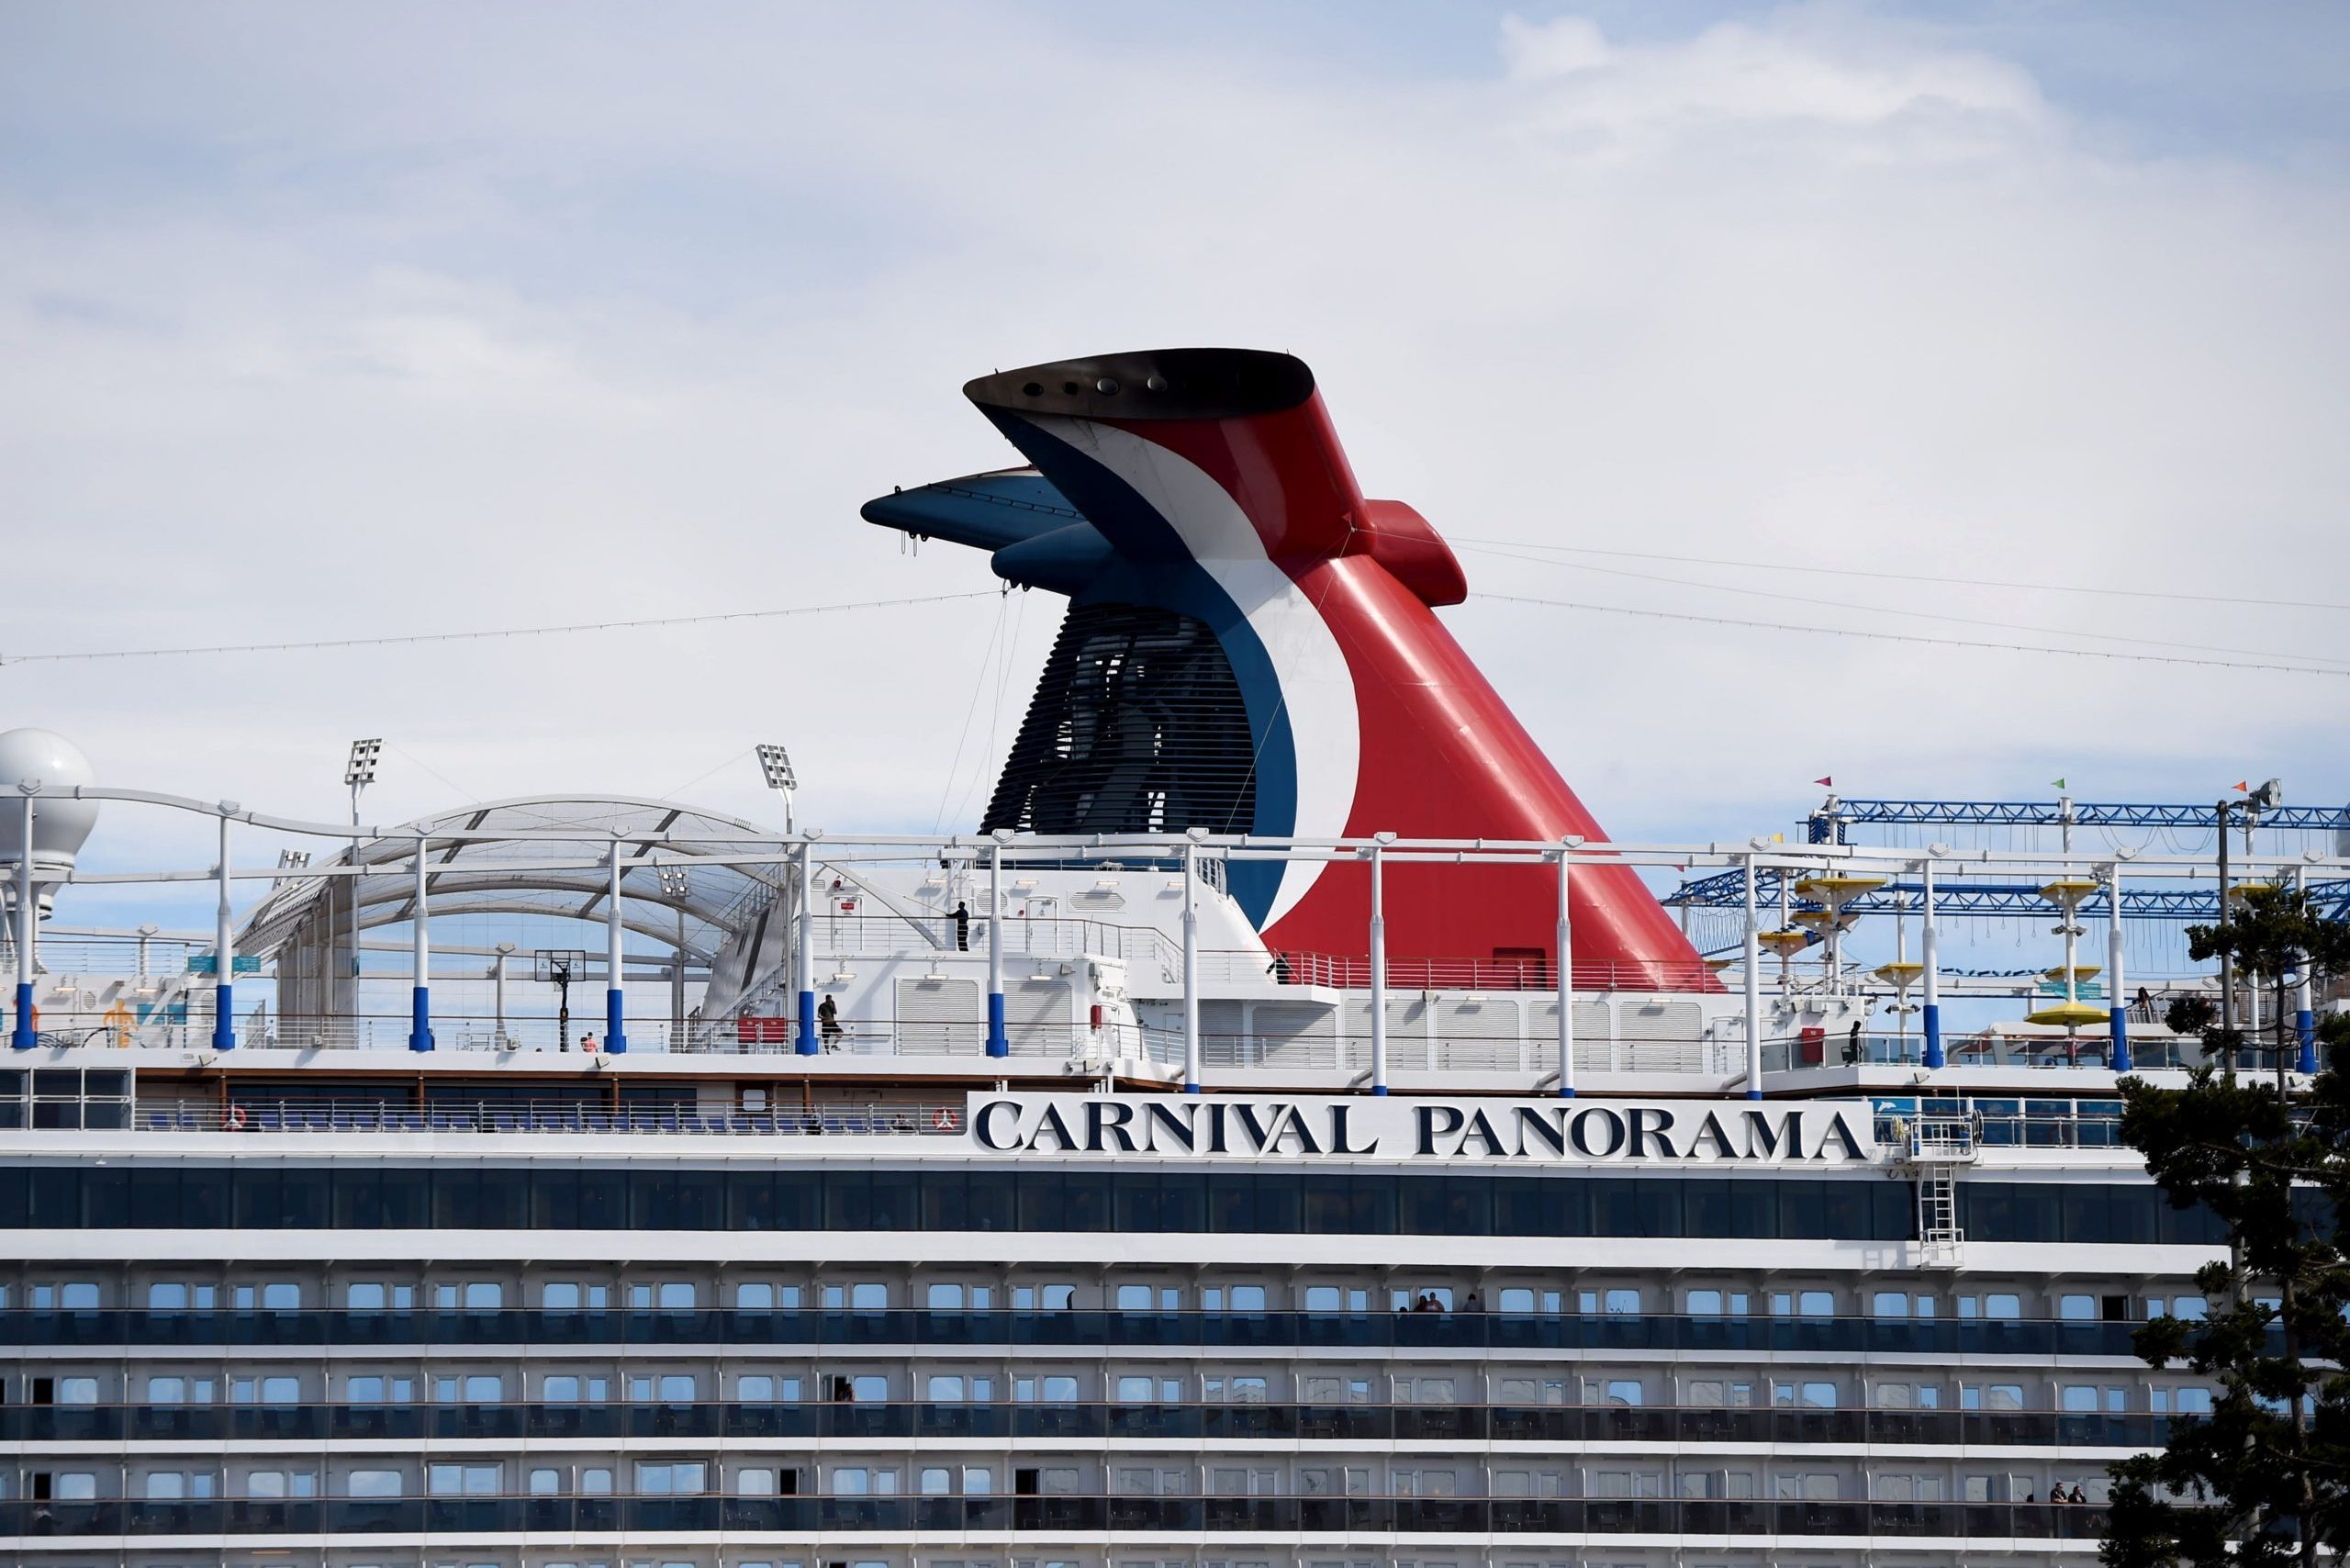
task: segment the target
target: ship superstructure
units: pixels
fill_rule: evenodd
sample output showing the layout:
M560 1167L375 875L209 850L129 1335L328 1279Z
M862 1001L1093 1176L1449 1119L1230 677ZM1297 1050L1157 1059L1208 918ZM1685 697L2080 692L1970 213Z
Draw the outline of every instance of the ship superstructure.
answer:
M2136 901L2217 897L2197 857L1793 841L1611 844L1436 621L1460 572L1417 513L1359 495L1304 366L1283 356L1187 350L1032 367L967 389L1035 466L890 496L874 521L989 549L1006 579L1070 595L1069 615L979 830L944 837L776 827L667 801L576 793L355 827L106 784L57 736L0 735L0 838L18 986L0 1103L0 1559L38 1568L1328 1568L2087 1563L2102 1525L2103 1467L2209 1405L2207 1387L2131 1354L2134 1324L2205 1309L2191 1275L2223 1245L2210 1215L2169 1208L2116 1136L2121 1072L2176 1081L2199 1049L2132 1004L2122 921ZM1936 921L1997 888L2063 925L2057 966L2018 983L1942 970ZM218 836L213 866L86 868L98 811L194 812ZM100 878L218 887L211 929L69 925L80 888ZM2237 856L2239 879L2343 887L2350 858L2300 846ZM1677 867L1686 904L1735 916L1729 943L1692 943L1642 879ZM2264 1023L2298 1072L2325 993L2309 986ZM1864 940L1888 910L1902 928L1890 958Z

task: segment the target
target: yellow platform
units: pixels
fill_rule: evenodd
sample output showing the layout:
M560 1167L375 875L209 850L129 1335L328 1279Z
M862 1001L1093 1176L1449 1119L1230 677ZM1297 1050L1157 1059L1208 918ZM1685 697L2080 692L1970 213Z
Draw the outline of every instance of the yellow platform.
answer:
M1797 883L1794 890L1798 897L1821 899L1825 902L1835 902L1883 886L1887 879L1881 877L1834 874L1809 878Z
M1876 968L1873 972L1875 978L1898 987L1905 987L1914 982L1923 974L1925 967L1922 962L1903 960L1888 962Z
M1798 911L1789 917L1796 924L1808 926L1822 927L1838 924L1841 917L1828 911Z
M2108 1009L2101 1005L2080 1002L2058 1002L2028 1014L2026 1022L2038 1025L2084 1025L2107 1024L2110 1021Z
M1778 930L1760 933L1757 938L1759 945L1787 954L1793 954L1812 944L1813 938L1809 933L1798 930Z
M2100 890L2105 884L2091 879L2060 879L2043 886L2040 890L2042 897L2051 902L2062 905L2069 902L2077 902Z
M2234 882L2229 888L2229 896L2232 902L2245 902L2253 893L2272 894L2279 890L2278 884L2260 882Z
M2102 973L2102 965L2076 965L2071 971L2078 980L2086 980ZM2042 978L2048 980L2061 982L2065 977L2065 969L2060 965L2042 971Z

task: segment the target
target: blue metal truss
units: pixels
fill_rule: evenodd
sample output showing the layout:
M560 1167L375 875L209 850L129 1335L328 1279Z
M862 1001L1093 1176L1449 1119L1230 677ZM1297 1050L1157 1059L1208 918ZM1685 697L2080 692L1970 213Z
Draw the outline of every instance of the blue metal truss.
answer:
M1968 882L1942 879L1935 889L1936 917L2038 917L2056 913L2035 883ZM2216 889L2125 888L2122 897L2123 918L2209 923L2217 919ZM1669 907L1743 908L1743 871L1728 871L1688 881L1661 901ZM1855 913L1887 914L1906 907L1910 913L1923 909L1923 882L1890 879L1883 886L1846 902L1841 907ZM2331 919L2350 920L2350 879L2311 883L2308 890L2320 914ZM1780 898L1780 872L1764 868L1757 872L1758 905L1774 913ZM2106 903L2101 892L2082 902L2084 913L2102 913ZM1818 902L1792 897L1791 908L1818 909Z
M1805 824L1812 842L1830 842L1837 823L1849 827L1865 825L2062 826L2066 820L2062 803L2055 801L1986 801L1895 800L1845 800L1810 814ZM2074 825L2143 828L2210 829L2215 822L2211 804L2109 803L2073 801L2069 819ZM2350 830L2350 806L2279 807L2259 813L2260 827L2314 831Z

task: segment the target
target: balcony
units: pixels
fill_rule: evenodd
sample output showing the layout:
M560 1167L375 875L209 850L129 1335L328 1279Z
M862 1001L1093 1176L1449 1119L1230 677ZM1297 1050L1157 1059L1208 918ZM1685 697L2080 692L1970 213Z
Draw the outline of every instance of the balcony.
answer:
M1471 1447L1494 1441L1568 1443L1750 1443L1776 1445L1999 1445L2150 1449L2166 1442L2171 1417L2162 1414L1683 1406L1417 1405L984 1403L673 1403L411 1405L0 1406L0 1442L340 1441L407 1443L461 1439L518 1440L560 1438L726 1439L991 1439L1008 1442L1181 1439L1221 1445L1239 1439L1349 1442L1440 1441Z
M108 1536L337 1535L469 1537L618 1534L639 1538L722 1529L779 1533L896 1534L937 1530L1058 1535L1100 1532L1281 1535L1427 1533L1577 1535L1831 1536L1876 1540L2096 1540L2103 1535L2107 1513L2098 1506L1817 1500L1061 1495L1002 1497L488 1497L151 1500L0 1501L0 1539Z

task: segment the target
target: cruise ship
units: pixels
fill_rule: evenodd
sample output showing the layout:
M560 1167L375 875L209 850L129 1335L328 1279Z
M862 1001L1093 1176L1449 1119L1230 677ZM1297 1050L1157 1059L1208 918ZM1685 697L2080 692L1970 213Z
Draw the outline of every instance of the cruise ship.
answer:
M992 374L965 390L1025 462L875 498L871 524L985 552L1005 585L1067 596L1068 614L981 822L944 837L797 824L790 759L764 752L782 824L610 794L471 802L397 824L358 823L375 753L353 748L350 823L108 782L59 734L0 734L0 843L15 991L0 1093L0 1561L33 1568L1935 1568L2094 1561L2109 1465L2210 1404L2208 1387L2132 1356L2135 1325L2205 1310L2192 1273L2224 1249L2212 1215L2168 1206L2117 1137L2118 1076L2176 1081L2199 1048L2132 1005L2124 924L2221 899L2207 860L2161 850L1872 845L1831 805L1824 831L1672 845L1612 842L1442 624L1466 578L1440 535L1410 506L1361 496L1308 368L1280 353L1177 349ZM1943 923L1999 898L2058 940L2021 980L1942 970ZM207 864L98 867L105 812L200 823ZM2327 834L2238 853L2229 876L2343 890L2350 858ZM2307 1073L2311 1019L2342 1001L2308 988L2266 1026ZM158 920L89 924L76 900L116 912L145 887ZM217 912L204 930L172 926L192 885Z

